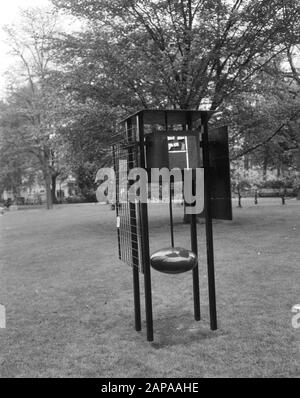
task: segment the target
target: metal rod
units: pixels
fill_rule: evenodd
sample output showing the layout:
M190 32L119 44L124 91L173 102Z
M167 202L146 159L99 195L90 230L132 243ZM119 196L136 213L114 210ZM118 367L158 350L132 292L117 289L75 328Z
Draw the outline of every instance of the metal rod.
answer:
M151 279L150 261L149 240L148 211L148 203L140 203L141 213L141 220L142 242L142 254L144 269L144 276L145 298L146 325L147 333L147 341L153 341L153 325L152 302ZM145 154L144 149L144 136L143 115L141 112L138 116L138 128L140 147L140 159L142 168L146 168Z
M170 225L171 243L172 248L174 248L174 231L173 218L172 199L171 181L171 177L170 176L169 187L169 209ZM165 112L165 127L166 137L168 134L168 114L166 110Z
M170 224L171 241L171 245L173 249L174 247L174 234L173 217L172 200L171 182L170 180L169 185L169 206Z
M196 266L193 270L193 286L194 308L194 317L197 322L201 319L200 304L200 298L199 277L199 268L198 261ZM190 222L191 230L191 250L198 256L197 234L197 225L196 214L192 214L191 217L191 224Z
M207 259L208 279L209 300L210 320L210 325L212 331L217 329L216 295L215 288L214 255L213 238L212 215L211 210L211 200L209 170L210 165L209 156L208 122L208 115L204 114L201 119L202 119L203 129L203 154L204 176L204 194L205 212L206 234Z
M141 317L140 300L140 296L139 277L139 271L138 267L134 266L133 267L133 278L134 294L134 298L135 318L135 330L137 331L141 331Z
M197 322L201 319L200 300L199 274L199 267L198 262L196 266L193 270L193 287L194 309L194 317ZM190 222L191 244L191 249L198 259L198 252L197 229L197 214L190 214ZM199 132L196 132L195 135L196 145L200 145ZM188 129L192 130L192 121L190 117L187 118ZM194 179L192 179L192 184L193 194L195 195L195 191L196 185ZM200 159L198 158L197 167L201 166L200 165ZM197 151L197 156L199 157L199 151ZM196 172L194 177L196 178Z

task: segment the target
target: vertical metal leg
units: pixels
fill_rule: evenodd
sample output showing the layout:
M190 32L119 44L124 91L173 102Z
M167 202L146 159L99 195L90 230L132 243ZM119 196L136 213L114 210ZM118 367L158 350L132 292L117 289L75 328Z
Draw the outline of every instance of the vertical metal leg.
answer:
M153 325L152 302L151 279L150 259L149 238L148 213L148 207L147 203L140 203L140 221L142 240L142 256L144 277L145 299L146 322L147 336L147 341L153 341ZM137 122L139 138L140 154L140 167L146 168L145 150L144 143L144 129L143 114L140 114L137 118Z
M201 319L200 306L200 298L199 277L199 270L198 263L197 265L193 270L193 286L194 308L194 316L196 321L199 321ZM197 232L197 225L196 214L192 214L191 217L191 250L198 256Z
M209 298L210 308L210 325L212 330L217 330L217 322L216 301L215 286L214 263L214 255L213 242L212 223L212 219L206 217L206 233L207 255L208 279Z
M148 211L147 204L143 203L141 205L141 217L142 239L142 254L144 277L145 299L146 325L147 333L147 341L153 341L153 325L152 302L151 277L150 261L149 242L148 217Z
M209 300L210 318L210 324L211 330L217 330L217 318L216 303L215 282L214 259L213 236L212 218L211 209L210 177L209 167L210 169L209 154L208 125L207 115L205 116L202 121L204 126L203 141L203 154L204 176L204 184L205 190L204 194L205 202L205 212L206 234L207 259L208 279Z
M200 302L200 298L199 275L199 266L197 262L197 266L193 270L193 286L194 308L194 317L197 322L201 319ZM198 256L198 251L197 228L197 214L191 214L190 217L191 244L191 250ZM199 133L200 132L196 131L195 136L195 143L197 150L197 167L200 167L200 140ZM196 182L197 174L194 169L193 173L192 184L192 189L193 195L196 195ZM191 117L187 115L187 122L189 130L192 131L193 125Z
M139 276L139 270L138 268L134 266L133 269L133 281L134 297L134 301L135 321L135 330L137 331L141 331L141 318L140 299L140 295Z
M129 203L130 212L131 234L132 255L133 263L133 279L134 301L135 323L135 327L136 331L141 331L141 315L140 296L139 273L139 257L137 237L137 228L136 209L136 205L132 203Z
M145 284L145 300L146 318L147 338L148 341L153 341L154 337L153 336L153 324L152 303L151 283L150 268L147 270L145 266L145 268L144 278Z

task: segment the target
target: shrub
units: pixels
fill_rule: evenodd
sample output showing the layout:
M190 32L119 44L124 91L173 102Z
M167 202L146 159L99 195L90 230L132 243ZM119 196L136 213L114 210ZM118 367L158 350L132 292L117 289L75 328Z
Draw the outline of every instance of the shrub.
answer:
M85 202L85 198L81 196L71 196L66 198L66 203L72 204L79 203L83 203Z

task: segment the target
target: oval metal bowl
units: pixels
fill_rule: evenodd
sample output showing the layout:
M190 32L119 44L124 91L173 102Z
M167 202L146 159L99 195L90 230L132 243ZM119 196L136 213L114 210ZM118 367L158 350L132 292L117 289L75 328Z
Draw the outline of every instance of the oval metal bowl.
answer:
M179 247L167 247L159 250L153 253L150 258L150 263L153 268L158 271L163 273L172 274L177 274L189 271L193 269L197 264L198 260L196 255L192 251Z

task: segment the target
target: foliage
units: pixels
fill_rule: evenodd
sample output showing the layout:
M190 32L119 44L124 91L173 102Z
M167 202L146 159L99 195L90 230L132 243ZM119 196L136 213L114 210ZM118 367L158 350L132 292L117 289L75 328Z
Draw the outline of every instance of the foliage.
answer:
M296 175L287 175L289 176L285 176L264 181L259 184L260 189L261 188L280 189L286 188L284 189L297 189L299 186L299 177Z
M253 194L254 196L263 178L262 173L257 169L245 169L244 165L242 160L239 160L232 163L231 172L231 184L232 192L238 196L238 206L242 208L242 197L249 193Z
M13 70L7 109L11 123L6 129L4 136L30 157L36 157L35 168L43 171L47 191L55 191L55 178L73 173L76 177L82 193L87 197L93 197L95 172L102 166L111 164L109 145L117 123L124 115L144 107L187 109L209 109L216 112L210 122L230 125L231 157L233 161L243 158L250 168L261 167L266 176L267 168L276 168L281 175L294 164L293 151L299 147L299 75L292 52L299 41L300 3L295 0L216 0L156 0L146 1L120 0L116 1L98 0L52 0L58 10L66 11L79 18L84 28L80 32L69 34L58 29L57 11L29 10L24 13L22 23L16 28L7 28L12 50L21 63L21 68ZM252 186L252 176L239 174L233 177L233 187ZM288 73L282 66L286 59L291 67Z
M78 186L82 195L87 201L92 202L96 202L96 196L95 192L96 190L95 177L98 170L97 165L94 163L85 162L84 165L79 167L77 171L77 176Z
M52 54L49 44L51 37L55 36L57 20L55 12L38 9L23 10L21 21L18 27L14 26L6 27L5 31L11 43L11 51L16 60L16 69L12 75L7 102L2 124L4 141L9 145L13 145L20 153L29 154L35 157L37 169L43 173L47 195L47 205L49 209L52 205L51 180L59 173L55 169L55 141L56 124L59 119L61 108L57 96L57 84L51 84L49 77L51 68Z
M102 95L106 92L101 86L119 87L123 93L144 106L171 106L175 108L195 108L208 103L210 110L216 110L232 92L242 91L246 83L266 65L288 47L288 43L294 43L298 37L300 4L293 0L243 1L238 0L234 2L225 0L211 1L110 1L52 0L57 6L87 20L91 28L90 32L81 36L81 46L73 47L80 55L83 39L85 44L84 52L89 54L90 67L96 70L98 78L93 80L93 92ZM107 97L114 100L114 94Z
M65 34L53 43L56 53L56 61L61 66L59 76L64 91L73 108L70 112L72 122L68 123L66 137L72 157L73 170L84 167L85 162L95 162L99 165L109 161L108 142L118 119L142 107L209 109L222 111L223 124L227 122L231 125L231 138L232 158L236 159L254 151L253 163L265 167L274 167L287 160L286 152L281 149L282 142L291 144L290 123L298 117L300 101L292 101L287 82L282 82L281 62L285 53L299 38L299 4L294 1L214 1L109 1L53 0L57 7L80 18L85 26L85 30L75 34Z

